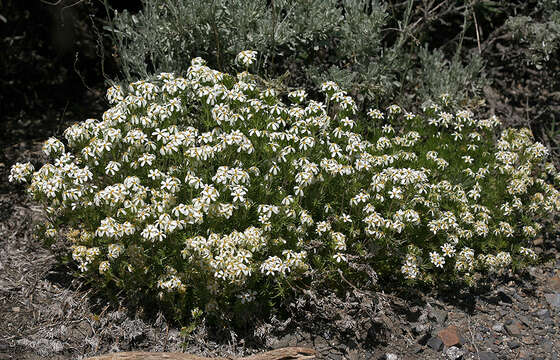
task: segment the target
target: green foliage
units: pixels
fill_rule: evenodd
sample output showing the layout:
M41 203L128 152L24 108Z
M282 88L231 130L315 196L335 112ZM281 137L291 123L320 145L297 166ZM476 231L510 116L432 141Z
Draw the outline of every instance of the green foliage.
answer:
M466 87L453 87L445 91L455 100L462 101L479 93L486 80L481 75L481 60L475 57L464 59L459 55L452 63L437 55L419 57L418 52L431 53L416 39L422 35L415 33L415 26L422 23L422 10L417 8L412 0L408 1L402 12L395 13L394 5L389 6L388 2L372 0L281 0L265 1L241 0L237 1L219 0L204 2L191 0L171 1L143 1L144 10L138 14L118 13L113 20L114 27L106 27L116 38L117 51L123 72L128 81L163 72L185 73L189 59L198 56L205 58L211 67L230 73L232 61L241 50L254 49L260 54L253 69L255 73L270 79L285 75L287 85L297 88L304 87L316 95L320 83L329 80L335 81L355 97L360 107L378 106L385 107L396 101L403 106L415 102L418 88L429 88L431 81L443 72L444 77L469 81ZM424 93L419 96L424 99L430 95ZM413 12L417 12L416 16L412 24Z
M340 275L359 286L375 287L376 276L386 281L433 283L471 277L475 272L498 272L533 260L537 256L529 247L547 219L560 211L560 193L551 182L560 179L553 165L546 163L547 149L533 140L529 129L507 129L497 135L497 119L477 119L467 110L455 110L447 93L437 103L427 102L420 114L413 114L397 105L360 112L354 100L333 81L321 84L324 102L309 100L306 90L285 92L267 86L260 78L245 71L234 76L208 68L202 59L196 57L183 77L164 72L156 78L134 82L126 89L114 85L106 94L113 107L104 113L102 121L90 119L72 126L64 132L66 144L54 137L46 141L42 150L54 160L35 172L30 163L13 166L9 181L29 182L29 193L44 206L48 219L44 236L68 241L79 275L110 295L121 289L132 302L140 301L148 308L165 310L186 326L183 332L187 338L204 314L240 324L252 321L250 316L281 307L288 294L320 282L335 292L345 290ZM245 51L236 56L236 63L248 70L259 58L254 51Z
M423 77L416 95L421 102L436 98L442 94L447 94L454 99L466 99L470 95L478 92L478 86L485 82L482 59L478 56L473 56L467 61L467 65L463 65L461 61L456 57L448 61L442 51L436 50L431 52L426 48L422 48L419 53L420 61L422 65L422 69L421 73Z
M507 20L506 24L513 34L515 40L527 49L525 56L528 62L535 65L540 68L549 61L554 54L557 54L560 47L560 12L557 6L555 10L551 10L549 2L541 4L544 13L539 22L530 16L517 16L511 17Z

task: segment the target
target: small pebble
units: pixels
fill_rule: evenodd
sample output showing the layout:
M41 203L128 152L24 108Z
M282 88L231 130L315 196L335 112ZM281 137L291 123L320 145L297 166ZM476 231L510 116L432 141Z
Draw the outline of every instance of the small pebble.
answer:
M492 352L488 351L483 351L478 353L479 359L480 360L498 360L497 355Z
M449 347L445 353L446 357L451 360L456 360L461 359L465 352L464 350L454 346L450 347L450 349Z
M504 329L503 325L501 323L497 323L492 326L492 330L498 332L502 332Z

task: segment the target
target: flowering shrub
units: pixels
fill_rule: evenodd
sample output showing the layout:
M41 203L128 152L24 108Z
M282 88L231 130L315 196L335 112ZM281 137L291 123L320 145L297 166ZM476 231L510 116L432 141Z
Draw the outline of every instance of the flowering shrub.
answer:
M104 113L102 121L88 119L65 130L65 142L52 138L46 141L42 150L54 160L35 172L30 164L14 164L9 181L29 182L29 193L44 205L48 216L45 237L62 237L71 242L72 256L83 276L94 280L99 286L117 286L132 296L142 295L165 303L184 318L204 309L208 312L258 304L257 298L269 301L284 286L304 286L311 276L339 272L357 277L356 263L365 263L382 277L425 281L469 276L480 270L495 271L536 256L529 245L542 228L544 217L560 209L560 192L547 181L559 177L553 165L545 162L547 149L533 140L529 130L506 129L495 142L497 119L478 120L468 111L447 112L445 94L439 104L427 103L422 114L412 114L396 105L358 115L354 101L332 81L323 84L326 102L308 100L304 89L283 94L260 85L257 78L244 71L234 77L208 68L201 58L194 58L185 78L164 72L152 81L136 81L126 89L116 86L109 89L106 96L114 106ZM256 57L252 51L240 53L236 61L247 68Z

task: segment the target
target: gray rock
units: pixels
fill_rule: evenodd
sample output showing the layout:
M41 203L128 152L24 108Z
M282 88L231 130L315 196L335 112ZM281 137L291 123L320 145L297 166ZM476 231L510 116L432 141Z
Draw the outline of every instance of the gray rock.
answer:
M549 353L552 352L553 348L553 343L549 341L551 340L545 339L545 340L542 345L542 348L545 353Z
M492 326L492 330L498 332L502 332L504 329L503 324L499 323L497 323Z
M488 351L483 351L478 353L479 359L480 360L496 360L498 359L496 354L492 352Z
M560 293L556 293L552 294L545 294L545 297L547 301L551 307L557 310L560 310Z
M439 324L444 324L447 319L448 315L447 311L438 309L433 309L428 313L428 318L435 321Z
M338 353L330 353L327 355L327 359L332 360L343 360L344 358L342 354Z
M419 318L417 320L418 323L423 323L427 321L428 319L428 317L427 313L423 312L424 313L420 314Z
M515 341L510 341L507 343L509 348L513 350L518 348L522 345L520 343L514 340Z
M349 352L346 356L346 360L358 360L373 359L374 355L370 352L366 351L362 349L360 350L354 349Z
M398 356L395 354L391 353L387 353L384 355L384 359L387 360L398 360Z
M439 337L432 337L427 341L427 345L431 348L436 351L440 351L442 350L444 345L442 341Z
M530 328L531 328L531 322L527 316L523 315L518 315L519 320L526 326Z
M329 343L326 339L320 336L318 336L313 340L314 344L314 347L320 352L326 352L326 351L331 349L332 346ZM287 342L288 346L296 346L291 344L291 343L292 342ZM294 343L296 341L295 337L289 337L289 339L293 338ZM285 336L288 337L288 335Z
M417 324L413 327L413 331L414 331L416 335L419 335L424 333L428 331L430 327L426 324Z
M290 334L282 337L283 338L278 339L272 344L272 348L274 349L286 347L296 346L297 344L297 339L295 335Z
M462 358L466 351L455 346L451 346L453 347L448 348L446 352L445 353L446 357L451 360L458 360Z
M545 319L550 319L551 317L550 311L547 309L539 309L535 314L537 317L544 320Z

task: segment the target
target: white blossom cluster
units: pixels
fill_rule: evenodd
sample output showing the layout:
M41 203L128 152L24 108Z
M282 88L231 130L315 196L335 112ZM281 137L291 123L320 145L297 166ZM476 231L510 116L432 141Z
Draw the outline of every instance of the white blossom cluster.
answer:
M410 114L395 104L384 110L370 109L367 120L360 119L355 102L332 81L323 84L327 102L308 100L304 89L289 92L290 103L280 102L277 90L260 86L256 78L245 72L233 77L208 68L200 57L195 59L184 77L162 72L155 80L133 82L127 89L114 85L106 94L113 107L105 112L101 121L91 119L73 125L64 132L66 145L54 138L45 141L43 151L54 159L36 172L30 164L14 164L9 181L30 182L29 192L44 204L51 221L46 233L52 237L63 230L51 225L68 213L75 222L66 225L80 232L71 254L82 272L92 269L121 278L139 273L156 276L158 289L183 293L201 286L216 294L236 286L233 292L242 303L256 299L251 285L272 278L299 277L313 269L310 251L343 268L348 259L373 243L380 252L373 256L399 256L404 276L411 279L446 271L470 272L479 267L495 269L509 266L517 255L534 259L534 251L524 246L541 231L538 214L556 212L560 209L560 193L546 181L546 175L559 178L553 165L543 165L548 150L532 140L529 130L504 130L494 148L491 137L498 123L497 119L477 120L469 111L445 112L436 104L428 104L421 115ZM145 268L137 268L125 249L140 244L156 265L144 260ZM495 253L481 253L481 244L496 238L519 249L512 255L501 248L490 249ZM249 66L256 58L255 52L241 52L237 61ZM382 124L373 133L365 134L360 129L365 120ZM408 125L397 129L390 122L397 118ZM413 244L419 251L406 251Z

